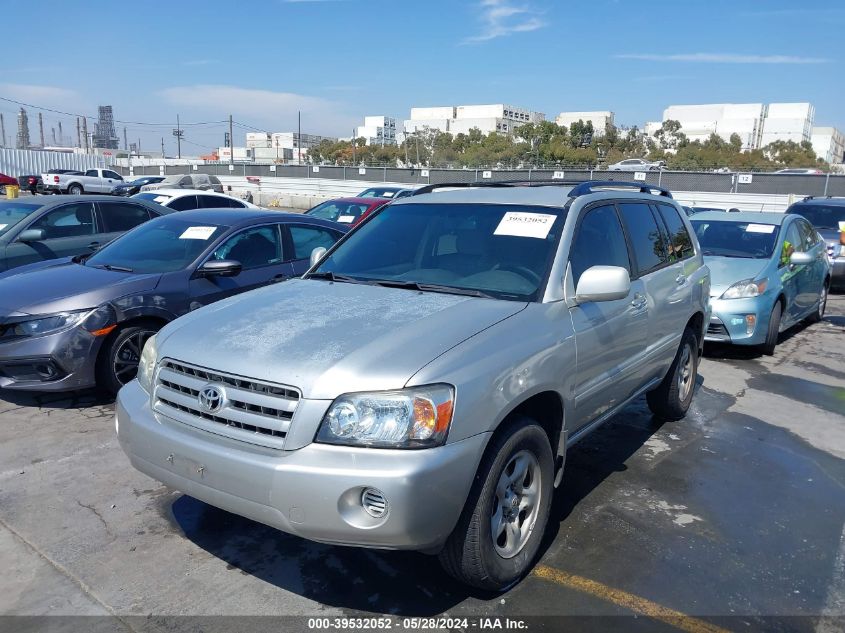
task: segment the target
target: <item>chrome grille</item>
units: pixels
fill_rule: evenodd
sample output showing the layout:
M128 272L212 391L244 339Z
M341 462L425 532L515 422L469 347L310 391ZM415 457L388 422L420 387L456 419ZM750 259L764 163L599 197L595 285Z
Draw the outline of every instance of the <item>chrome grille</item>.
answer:
M285 438L300 397L299 392L295 388L274 384L203 368L170 359L163 359L159 365L154 391L154 410L178 422L213 433L254 444L275 448L283 448ZM222 394L222 404L218 410L210 410L200 404L200 392L207 387L213 387Z

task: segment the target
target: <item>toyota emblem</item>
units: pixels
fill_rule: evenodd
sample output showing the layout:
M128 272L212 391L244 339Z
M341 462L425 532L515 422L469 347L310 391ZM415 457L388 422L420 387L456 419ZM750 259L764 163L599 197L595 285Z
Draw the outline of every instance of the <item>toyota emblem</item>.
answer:
M224 403L224 395L221 389L213 385L209 385L202 388L198 395L198 401L201 408L206 411L212 413L219 411L222 407Z

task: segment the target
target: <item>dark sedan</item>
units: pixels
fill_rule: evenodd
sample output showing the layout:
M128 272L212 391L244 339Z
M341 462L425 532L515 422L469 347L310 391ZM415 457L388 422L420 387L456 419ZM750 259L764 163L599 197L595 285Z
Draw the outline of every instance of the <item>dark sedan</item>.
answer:
M37 391L65 391L97 386L114 393L136 375L141 352L147 339L169 322L190 311L235 294L302 274L308 269L311 252L318 247L330 248L347 230L345 226L301 215L251 209L205 209L172 214L152 220L105 246L93 255L43 262L0 274L0 388Z
M112 190L112 195L122 196L127 197L132 196L140 192L141 187L148 184L154 184L162 182L165 178L164 176L144 176L134 180L121 183L115 186Z
M125 232L149 220L174 211L155 203L142 200L117 200L111 196L63 196L59 198L23 198L0 202L0 272L38 261L89 253Z

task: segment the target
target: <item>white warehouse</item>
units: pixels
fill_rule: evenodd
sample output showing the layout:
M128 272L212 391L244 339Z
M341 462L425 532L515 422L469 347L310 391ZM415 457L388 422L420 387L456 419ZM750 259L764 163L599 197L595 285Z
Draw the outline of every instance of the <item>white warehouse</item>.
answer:
M813 127L811 135L811 141L813 149L818 157L831 164L841 164L845 163L845 135L835 127Z
M614 125L614 113L610 111L584 111L582 112L561 112L556 118L555 122L559 126L569 129L574 122L583 121L584 123L591 122L596 136L603 136L608 126Z
M404 134L411 134L426 128L435 129L455 135L462 133L466 134L475 127L485 135L491 132L510 134L521 125L530 122L535 123L545 120L545 114L505 104L487 104L485 105L470 105L435 107L411 108L411 119L404 120Z
M364 116L364 126L357 127L355 133L357 138L363 137L367 145L396 145L396 119L380 115L378 116Z

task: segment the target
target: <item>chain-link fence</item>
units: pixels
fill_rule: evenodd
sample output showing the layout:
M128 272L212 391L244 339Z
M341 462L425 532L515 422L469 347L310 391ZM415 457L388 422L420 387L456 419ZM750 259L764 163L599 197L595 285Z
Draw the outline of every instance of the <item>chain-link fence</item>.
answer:
M625 172L582 169L562 170L541 169L507 170L371 167L252 164L248 163L209 163L202 165L150 165L133 167L131 172L134 176L203 173L219 176L251 177L314 178L349 181L386 182L412 185L452 183L563 180L570 181L603 180L641 181L665 187L675 191L699 191L725 193L744 193L810 196L845 196L845 175L822 174L726 173L674 171ZM127 176L131 170L126 167L118 167Z

